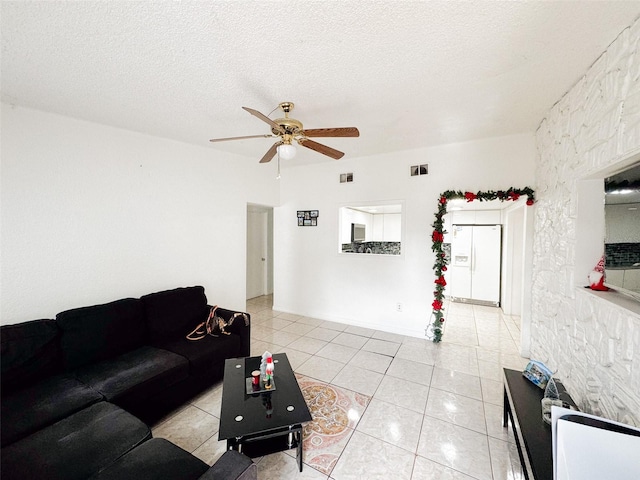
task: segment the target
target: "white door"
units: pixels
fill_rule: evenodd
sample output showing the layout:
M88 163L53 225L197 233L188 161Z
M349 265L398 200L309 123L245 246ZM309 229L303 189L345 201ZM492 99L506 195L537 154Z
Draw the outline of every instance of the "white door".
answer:
M265 211L256 211L252 208L248 208L247 215L247 252L246 295L247 299L267 294L267 237L268 213Z
M501 244L501 229L500 225L493 225L489 226L473 226L473 233L472 270L472 289L470 298L483 301L499 303L500 297Z

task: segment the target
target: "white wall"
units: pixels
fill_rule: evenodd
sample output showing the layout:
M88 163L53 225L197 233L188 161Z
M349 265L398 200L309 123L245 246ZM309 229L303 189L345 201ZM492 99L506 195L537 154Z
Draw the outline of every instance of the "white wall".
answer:
M603 178L640 156L640 20L636 22L618 37L572 89L549 111L538 130L537 195L533 270L532 325L532 356L558 370L557 376L562 379L581 409L634 425L640 424L640 304L618 297L612 292L595 293L584 289L587 274L596 264L603 252L604 223L603 218Z
M526 206L519 206L505 212L505 218L503 232L503 249L502 282L509 288L502 288L501 292L502 300L501 304L505 314L519 316L522 314L522 284L524 265L525 226L524 221Z
M422 337L429 318L433 296L433 254L431 250L431 232L439 194L448 189L473 190L505 189L509 187L534 186L535 145L533 135L523 134L356 159L345 158L337 162L329 161L287 169L281 178L281 206L275 210L275 270L274 309ZM338 253L339 207L360 202L385 202L395 200L404 201L402 256L377 256L343 255ZM319 209L318 227L296 227L296 210ZM410 177L410 165L429 163L429 175ZM339 183L339 173L354 172L354 183ZM395 304L403 303L403 313L395 312Z
M246 202L274 205L278 202L278 184L255 160L218 152L212 148L199 147L28 109L2 105L1 160L1 198L0 319L3 324L53 316L63 310L176 287L200 284L204 286L209 300L229 308L245 309L246 224Z

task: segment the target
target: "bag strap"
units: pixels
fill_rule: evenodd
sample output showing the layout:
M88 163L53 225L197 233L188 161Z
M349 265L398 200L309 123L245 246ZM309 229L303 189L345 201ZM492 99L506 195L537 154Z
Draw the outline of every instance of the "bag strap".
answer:
M210 310L209 315L206 321L206 326L205 328L206 334L212 335L215 328L216 328L216 324L217 320L215 314L218 307L216 304L215 306L211 307Z
M215 313L218 307L216 304L215 306L211 307L208 317L206 321L201 323L191 332L186 336L187 340L195 341L203 339L207 334L211 334L213 330L215 323Z
M205 322L202 322L190 333L186 336L186 339L189 340L194 341L203 339L206 335L205 326Z

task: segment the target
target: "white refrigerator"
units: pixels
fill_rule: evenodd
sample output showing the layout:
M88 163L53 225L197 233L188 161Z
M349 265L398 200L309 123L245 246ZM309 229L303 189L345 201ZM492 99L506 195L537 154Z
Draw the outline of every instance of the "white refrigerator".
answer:
M501 225L452 225L450 276L448 283L451 299L465 302L499 306L500 302L501 246Z

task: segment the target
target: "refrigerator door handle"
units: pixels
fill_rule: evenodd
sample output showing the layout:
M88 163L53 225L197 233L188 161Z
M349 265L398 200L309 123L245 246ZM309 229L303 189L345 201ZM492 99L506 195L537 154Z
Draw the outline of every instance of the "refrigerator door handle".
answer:
M471 261L471 271L474 272L475 272L476 266L476 248L475 243L472 247L472 251L471 252L472 256Z

